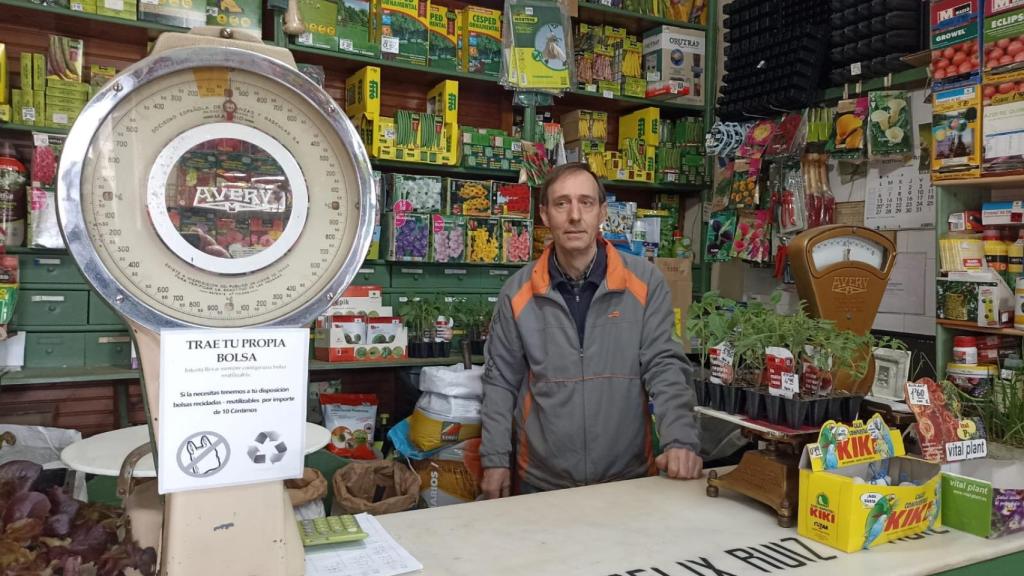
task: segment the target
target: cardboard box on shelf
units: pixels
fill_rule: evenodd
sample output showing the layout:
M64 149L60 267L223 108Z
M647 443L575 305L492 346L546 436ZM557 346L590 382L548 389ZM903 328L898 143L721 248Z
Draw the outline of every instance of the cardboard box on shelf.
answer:
M644 67L647 83L646 97L699 105L703 104L704 96L703 84L705 73L705 38L703 32L662 25L645 32L643 41Z
M295 40L297 44L327 50L337 50L337 39L338 5L334 0L298 0L299 9L305 28L305 32L297 36Z
M205 25L207 21L207 3L203 0L143 0L138 6L138 16L139 20L186 28L190 28Z
M263 0L208 0L206 25L228 27L255 33L258 37L262 32L262 18Z
M424 66L428 64L429 28L429 0L376 0L376 8L375 29L382 59Z
M408 339L406 328L402 325L401 318L393 317L369 317L365 318L366 332L366 341L362 344L345 344L346 325L352 325L342 320L353 318L349 316L324 316L317 320L314 341L314 355L317 360L328 362L355 362L388 361L407 358Z
M502 12L475 6L467 6L462 13L463 69L468 72L483 74L496 77L500 74L502 51Z
M458 58L459 27L458 26L456 10L440 5L430 4L430 31L429 54L430 67L442 70L461 70L461 64Z
M1007 326L1013 322L1014 295L1000 275L988 268L975 272L951 272L948 277L936 279L936 317L941 319L972 322L980 326L992 327Z
M96 14L126 20L137 20L137 11L138 5L137 0L96 0Z
M373 66L367 66L346 78L345 87L345 110L347 115L353 119L362 114L378 117L380 113L381 85L381 71L379 67Z
M339 51L374 57L379 56L379 47L373 38L371 28L372 19L371 2L367 0L339 0L337 24L337 47Z
M851 424L829 421L822 426L817 443L806 445L800 463L798 534L846 552L854 552L941 526L939 495L941 477L939 465L905 455L904 445L899 431L891 431L878 414L865 422L858 420Z

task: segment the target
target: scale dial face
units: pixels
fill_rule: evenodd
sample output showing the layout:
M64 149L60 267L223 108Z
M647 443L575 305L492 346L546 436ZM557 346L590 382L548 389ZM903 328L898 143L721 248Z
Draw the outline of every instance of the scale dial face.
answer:
M814 245L811 249L812 262L818 271L822 271L836 264L854 262L859 262L880 270L886 261L887 253L886 249L878 243L866 238L855 236L839 236L824 240Z
M303 324L310 321L352 280L368 247L376 205L366 153L353 128L329 96L295 70L275 60L234 48L186 48L171 50L138 63L97 95L76 122L66 145L61 164L60 219L70 249L96 289L124 314L150 328L177 326L230 327Z

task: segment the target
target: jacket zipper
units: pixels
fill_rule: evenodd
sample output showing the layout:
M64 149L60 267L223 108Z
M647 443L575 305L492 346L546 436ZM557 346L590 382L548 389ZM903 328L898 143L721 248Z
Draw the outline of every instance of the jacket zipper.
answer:
M589 452L586 431L587 427L586 410L586 386L581 387L581 395L583 403L583 409L581 410L583 417L584 466L584 484L589 483ZM583 381L585 374L584 364L585 360L585 356L583 344L580 340L578 330L575 330L580 360L580 381ZM584 327L584 342L586 337L586 327L591 325L589 317L595 303L599 297L603 297L612 292L606 289L602 294L599 287L598 292L592 297L590 306L587 312L586 324ZM556 301L562 305L563 310L573 323L575 328L575 319L569 309L565 302L547 295L548 298ZM577 302L579 302L579 296L577 293L575 296Z

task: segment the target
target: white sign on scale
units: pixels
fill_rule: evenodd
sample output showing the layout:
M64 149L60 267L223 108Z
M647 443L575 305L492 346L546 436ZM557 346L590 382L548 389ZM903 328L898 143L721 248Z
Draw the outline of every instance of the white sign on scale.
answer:
M160 407L158 434L158 493L204 489L302 477L303 466L309 331L301 328L273 329L264 328L239 330L180 329L161 332Z

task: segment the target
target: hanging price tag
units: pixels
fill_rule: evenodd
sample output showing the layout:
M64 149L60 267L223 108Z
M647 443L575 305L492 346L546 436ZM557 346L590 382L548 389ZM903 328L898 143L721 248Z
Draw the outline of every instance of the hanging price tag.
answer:
M855 62L850 65L850 73L854 76L858 76L862 74L862 66L860 62Z
M908 404L913 405L930 406L930 398L926 384L914 383L909 382L906 384Z
M399 37L381 37L381 51L384 53L396 54L399 53Z

